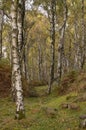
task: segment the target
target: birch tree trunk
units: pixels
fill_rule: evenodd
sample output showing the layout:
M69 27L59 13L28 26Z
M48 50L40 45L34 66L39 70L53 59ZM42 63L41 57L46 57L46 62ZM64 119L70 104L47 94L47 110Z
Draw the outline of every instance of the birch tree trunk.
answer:
M51 89L52 83L54 79L54 74L55 60L55 20L56 6L56 0L51 0L51 14L50 18L51 28L50 32L51 44L51 59L50 72L50 76L48 90L48 94L52 93L51 92Z
M25 77L28 82L29 82L29 77L28 66L29 68L28 61L28 57L29 57L28 55L29 51L28 53L28 48L26 44L25 46L25 56L24 60L25 70Z
M81 45L79 39L78 28L77 23L77 19L75 17L74 30L74 42L75 40L74 45L75 53L74 62L74 66L75 70L79 70L81 67L80 68L81 64Z
M38 46L38 72L39 70L38 78L40 82L42 79L42 49L39 41Z
M22 54L23 42L24 42L23 39L23 26L22 13L22 0L18 0L18 13L17 17L18 15L17 19L18 33L18 47L19 51L20 61L22 58Z
M23 41L24 43L23 38L23 21L22 16L23 18L22 13L22 9L23 11L22 4L23 4L22 0L18 0L18 15L17 19L18 33L18 42L19 52L20 54L23 46Z
M81 69L83 69L85 62L85 52L86 48L85 43L85 28L84 15L84 0L81 1L81 7L82 5L81 9L82 11L81 16L82 14L81 18L82 16L81 20L82 32L82 39L81 52L82 50L81 55Z
M60 40L58 46L58 59L57 72L57 80L59 84L63 71L64 68L63 67L65 63L63 62L65 62L64 51L64 45L65 31L67 19L67 14L68 12L66 0L63 0L64 6L64 22L62 27L60 31Z
M71 59L72 51L71 38L70 39L69 42L68 55L67 61L67 65L68 73L70 71L72 67L71 64ZM70 34L69 36L70 37Z
M23 96L22 83L20 67L19 55L18 46L18 35L17 20L17 6L18 2L17 4L18 1L12 0L11 14L12 18L12 86L15 90L16 98L16 113L15 118L18 119L24 118L25 115L24 110Z
M28 83L30 79L29 72L29 61L28 63L29 55L29 45L27 40L28 38L28 31L27 33L26 28L25 26L24 35L24 40L25 44L24 53L24 67L25 73L24 71L25 78L27 81Z
M18 33L18 45L20 60L21 74L26 73L22 70L25 70L24 66L26 66L23 64L26 64L24 59L25 57L25 47L24 34L24 23L25 9L25 0L18 0L18 15L17 19Z
M2 35L3 23L3 15L2 4L2 0L0 0L0 60L2 56Z

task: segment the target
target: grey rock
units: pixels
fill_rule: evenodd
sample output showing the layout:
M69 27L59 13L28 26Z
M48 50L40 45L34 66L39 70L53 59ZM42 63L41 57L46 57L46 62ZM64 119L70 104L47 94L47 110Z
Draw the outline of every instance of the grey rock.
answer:
M86 114L82 115L79 117L79 118L83 120L86 119Z

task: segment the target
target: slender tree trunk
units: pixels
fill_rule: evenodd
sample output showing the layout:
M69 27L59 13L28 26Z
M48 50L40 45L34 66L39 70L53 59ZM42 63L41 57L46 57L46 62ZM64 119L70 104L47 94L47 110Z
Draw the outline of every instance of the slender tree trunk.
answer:
M28 62L29 58L29 45L27 41L28 35L28 33L25 28L24 33L24 40L25 44L24 57L24 65L25 75L25 79L29 82L30 81L29 68L29 60Z
M18 36L18 44L19 48L20 58L21 72L25 77L28 82L29 82L28 66L28 56L27 52L28 54L27 50L28 52L26 43L25 38L25 34L24 25L25 11L25 0L19 0L18 9L18 20L17 18L18 26L18 33L19 31Z
M29 58L28 54L29 52L28 51L28 47L26 43L25 47L24 56L24 68L25 78L29 83L29 77L28 66L29 68L28 61L28 56Z
M81 52L82 50L81 55L81 69L83 69L85 62L85 52L86 48L85 43L85 28L84 15L84 0L81 1L82 8L81 6L82 12L82 16L81 20L82 28L82 39Z
M78 33L77 35L78 29L76 21L74 22L76 23L75 26L75 69L83 69L85 62L85 53L86 49L85 40L85 28L84 15L84 0L81 0L81 35L82 33L81 38L81 44L78 40L78 45L77 43L78 35L77 37Z
M48 94L52 93L51 92L51 89L52 83L54 79L54 74L55 60L55 20L56 6L56 0L51 0L51 17L50 15L51 19L50 17L51 29L50 31L51 35L50 33L51 39L51 59L50 72L50 76L48 90Z
M25 0L18 0L18 16L17 20L18 32L18 43L19 49L19 53L21 53L21 51L24 45L24 23L25 9L25 2L24 4Z
M0 60L2 56L2 35L3 23L3 15L2 4L2 0L0 0Z
M21 67L20 65L21 69L21 74L23 74L23 70L24 68L23 67L25 66L24 63L25 65L24 58L25 53L24 55L25 51L25 47L24 34L24 23L25 9L25 0L18 0L18 15L17 19L18 33L18 46L20 59L20 63Z
M24 118L25 115L24 110L23 95L22 84L22 80L20 68L20 62L19 60L20 56L19 58L18 43L18 35L17 20L17 6L18 2L17 4L18 1L12 0L12 5L11 9L12 13L11 11L12 15L11 13L12 17L12 86L14 90L15 88L16 98L16 113L15 117L16 119L20 119Z
M80 65L81 67L81 47L80 42L78 36L79 35L78 32L77 19L75 17L74 31L75 29L74 34L74 38L75 36L74 41L74 47L75 53L74 62L74 66L75 70L77 70L81 68Z
M40 43L37 44L39 44L38 47L38 63L39 75L38 73L39 77L38 75L40 82L42 79L42 51Z
M72 49L71 38L70 38L69 45L68 51L68 55L67 64L68 72L71 70L72 66L71 65L71 61ZM69 36L70 37L70 34Z
M67 7L66 0L63 0L64 6L64 23L60 31L61 31L60 34L60 40L58 46L58 59L57 72L57 80L59 84L63 71L64 68L63 67L65 63L63 62L65 62L64 51L64 45L65 31L67 19L67 15L68 11Z
M18 6L18 15L17 19L18 33L18 41L19 53L21 53L21 51L23 44L23 35L22 22L22 11L21 13L22 9L22 1L21 0L17 0L19 1Z

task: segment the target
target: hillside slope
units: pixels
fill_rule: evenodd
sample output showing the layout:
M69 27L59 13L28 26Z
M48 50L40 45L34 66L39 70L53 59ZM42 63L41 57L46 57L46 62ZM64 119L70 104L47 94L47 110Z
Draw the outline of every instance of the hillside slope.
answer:
M6 62L6 64L3 60L3 62L0 62L0 97L5 97L9 96L11 88L11 73L9 64Z
M9 64L9 61L8 61L4 59L3 58L0 62L0 98L7 97L9 97L11 94L11 68ZM27 82L24 78L22 78L23 84L24 95L27 96L29 96L29 86Z
M66 94L70 92L85 92L86 90L86 74L85 70L81 70L83 71L75 72L77 71L72 71L64 76L62 78L61 85L59 87L59 93L64 94Z
M0 130L83 130L83 126L80 126L81 122L83 122L83 120L79 118L83 116L86 116L86 74L84 71L78 72L72 72L66 75L62 78L62 82L60 86L56 88L55 86L51 95L46 95L47 86L43 86L35 87L36 91L36 93L40 96L36 97L31 97L25 98L25 102L26 118L18 121L14 119L15 107L15 103L13 103L9 96L11 91L11 77L10 66L6 64L0 64L0 110ZM25 84L26 81L24 79L24 84ZM85 130L86 129L86 125L84 129ZM27 89L23 90L26 91ZM25 85L23 85L25 87L26 89Z

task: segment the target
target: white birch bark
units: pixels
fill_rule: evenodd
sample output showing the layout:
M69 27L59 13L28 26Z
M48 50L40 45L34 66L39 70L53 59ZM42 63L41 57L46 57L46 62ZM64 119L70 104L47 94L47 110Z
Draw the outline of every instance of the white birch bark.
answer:
M12 20L12 86L15 90L16 96L16 113L15 117L16 119L20 119L24 117L24 108L23 97L22 82L21 76L20 65L19 59L18 44L18 36L17 21L17 0L15 1L16 0L12 0L11 14Z
M18 15L17 19L18 33L18 41L19 53L21 53L21 51L23 44L23 33L22 20L22 0L18 0Z
M26 63L27 65L26 60L26 54L25 50L26 51L25 47L26 43L25 40L24 36L25 38L24 24L25 9L25 0L18 0L18 16L17 20L18 30L18 46L20 59L21 71L21 72L23 75L23 77L24 75L27 80L26 75L27 71L26 73L26 65L27 67Z

